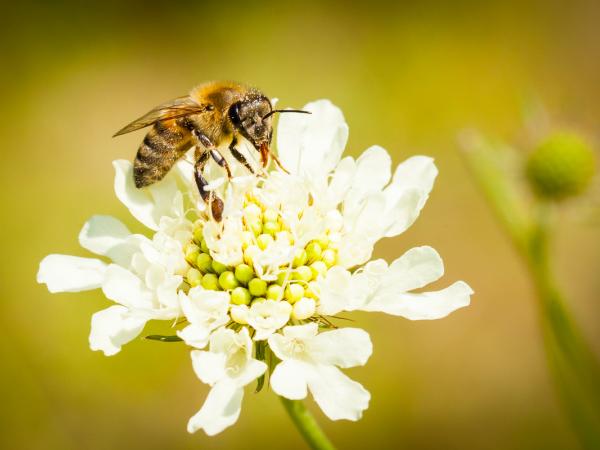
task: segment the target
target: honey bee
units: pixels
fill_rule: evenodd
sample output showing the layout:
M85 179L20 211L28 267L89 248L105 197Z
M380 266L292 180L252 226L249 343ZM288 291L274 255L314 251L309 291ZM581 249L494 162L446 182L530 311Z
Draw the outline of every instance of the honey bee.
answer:
M194 168L195 180L202 199L208 204L213 218L218 221L222 219L223 201L211 191L204 189L208 184L202 173L204 167L210 158L223 168L231 179L231 169L220 151L227 148L234 158L255 175L255 171L236 146L245 138L260 155L263 168L267 166L270 157L284 170L276 155L269 150L273 132L272 117L274 113L288 112L309 113L301 110L273 110L271 101L259 90L231 82L209 82L195 87L188 96L179 97L158 106L143 116L118 131L113 137L151 126L136 154L133 172L135 187L140 188L148 186L162 179L179 159L193 146L195 150L195 161Z

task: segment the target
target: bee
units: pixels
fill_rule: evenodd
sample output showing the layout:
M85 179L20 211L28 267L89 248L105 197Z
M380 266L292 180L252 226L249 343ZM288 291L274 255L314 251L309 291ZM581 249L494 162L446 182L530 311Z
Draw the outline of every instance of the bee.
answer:
M141 188L148 186L162 179L179 159L193 146L195 158L194 171L195 181L202 199L209 205L212 216L216 221L222 221L223 201L211 191L206 189L208 182L203 175L203 169L210 157L227 172L227 177L231 178L231 169L221 150L228 149L233 157L255 175L255 171L237 147L243 139L247 140L260 155L262 167L266 167L271 156L276 164L284 170L276 155L269 150L273 132L272 117L275 113L288 112L309 113L301 110L274 110L270 99L260 91L234 82L209 82L195 87L188 96L179 97L158 106L115 133L114 137L151 126L136 154L133 171L135 186Z

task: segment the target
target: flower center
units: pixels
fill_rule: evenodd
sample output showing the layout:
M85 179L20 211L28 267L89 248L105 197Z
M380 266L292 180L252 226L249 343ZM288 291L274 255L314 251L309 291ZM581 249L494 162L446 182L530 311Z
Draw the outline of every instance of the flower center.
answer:
M268 300L289 302L293 307L292 318L303 321L314 315L318 301L318 292L316 280L327 273L328 269L336 264L337 252L332 234L327 230L302 246L298 246L282 210L268 208L255 198L247 194L245 201L241 221L242 227L239 237L243 262L233 266L224 264L214 259L204 234L204 222L196 221L193 232L193 240L185 246L185 258L189 265L186 276L187 283L192 287L201 286L205 289L229 292L231 305L246 305L250 307L254 304ZM268 274L262 269L266 264L269 268Z

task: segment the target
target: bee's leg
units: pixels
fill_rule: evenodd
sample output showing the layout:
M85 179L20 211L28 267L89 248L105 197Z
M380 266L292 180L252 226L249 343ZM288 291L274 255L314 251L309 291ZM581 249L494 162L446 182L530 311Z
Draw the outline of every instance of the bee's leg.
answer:
M238 142L236 137L234 136L231 143L230 142L229 149L230 151L236 160L242 164L254 175L255 175L255 171L241 152L235 148Z
M215 162L226 170L228 177L228 178L232 178L232 174L229 165L226 160L223 156L218 150L214 149L209 149L209 152Z
M223 201L212 192L204 189L209 184L202 174L202 170L207 162L210 155L208 151L201 152L200 148L196 147L195 151L196 155L195 171L194 172L195 180L200 194L204 202L211 207L212 216L216 221L220 222L222 218L222 214L224 206Z
M208 153L206 154L210 154L217 164L224 168L227 172L228 178L232 178L232 175L228 164L224 157L219 153L216 147L208 137L204 134L200 132L196 129L191 132L201 145L204 146Z

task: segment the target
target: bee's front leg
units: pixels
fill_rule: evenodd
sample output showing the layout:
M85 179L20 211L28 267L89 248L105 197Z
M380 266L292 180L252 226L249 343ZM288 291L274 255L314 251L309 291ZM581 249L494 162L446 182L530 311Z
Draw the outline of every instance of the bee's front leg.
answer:
M212 217L219 223L222 219L222 215L224 207L223 201L211 191L206 190L205 188L208 184L208 182L201 173L210 155L208 151L201 151L197 145L195 149L196 161L194 168L194 174L196 183L200 194L204 202L208 205L210 205Z
M255 175L255 171L253 168L244 156L235 146L236 146L238 142L236 137L234 136L229 146L229 149L231 153L237 161L244 165L253 175Z

